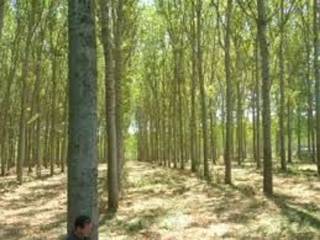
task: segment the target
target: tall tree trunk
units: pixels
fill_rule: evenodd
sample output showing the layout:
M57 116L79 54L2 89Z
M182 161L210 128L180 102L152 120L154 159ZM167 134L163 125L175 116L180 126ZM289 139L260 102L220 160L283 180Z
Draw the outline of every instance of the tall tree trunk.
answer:
M218 139L216 129L216 107L215 100L216 102L216 97L211 96L209 102L209 106L210 114L209 112L210 118L210 140L211 158L212 162L215 166L216 163L217 157L217 145ZM216 66L216 58L217 42L217 38L214 38L211 65L211 69L210 73L211 75L210 80L210 84L214 85L216 83L214 82L216 75L216 70L215 72ZM216 24L217 29L219 28L219 24L217 23Z
M319 59L319 28L320 20L319 22L320 6L320 0L314 0L314 17L313 21L314 21L313 25L314 29L314 69L315 87L316 109L316 156L318 173L320 176L320 80Z
M228 0L227 9L227 18L226 20L227 22L225 40L225 63L226 85L226 135L225 152L224 156L225 166L225 184L232 184L231 168L232 156L233 156L232 151L232 127L233 117L232 104L233 102L232 95L231 69L230 52L230 40L231 26L232 4L232 0Z
M256 70L255 68L256 74L255 93L256 94L255 97L256 97L255 101L256 107L255 105L256 113L256 128L255 126L256 132L256 158L257 168L259 169L261 168L260 149L260 102L260 78L259 71L260 73L259 64L259 39L258 32L257 30L257 35L255 43L255 54Z
M185 158L184 153L184 144L183 125L183 105L182 86L182 82L184 77L183 74L183 60L184 62L183 55L183 44L182 42L180 47L179 45L178 57L178 61L177 65L178 67L177 71L178 77L177 82L178 80L178 90L178 100L179 120L179 135L180 155L180 168L183 169L184 169L184 162Z
M105 68L105 75L106 97L106 121L108 140L108 198L108 207L110 211L116 211L118 207L119 195L118 161L117 154L118 153L116 121L116 91L114 70L113 59L113 53L111 33L111 0L100 0L101 16L101 29L102 41L104 50Z
M97 82L96 49L95 18L93 1L89 0L69 0L68 5L69 39L69 131L68 154L68 202L67 206L68 212L68 233L72 231L75 218L81 214L89 215L94 223L91 239L98 240L98 223L97 174L97 159L96 138L97 118L96 114L97 104Z
M196 127L196 108L195 104L196 90L197 85L196 82L197 81L196 62L197 58L196 53L196 33L195 14L195 7L194 0L192 2L192 23L191 21L192 35L192 74L191 81L192 79L191 86L191 106L190 137L190 141L191 147L190 145L191 155L191 171L196 173L197 169L196 149L197 143L197 139L196 134L197 136Z
M260 51L261 56L262 80L262 89L263 121L263 143L264 147L263 150L264 156L263 167L263 190L266 195L273 195L272 158L271 132L271 121L270 102L270 98L271 82L269 72L269 52L267 38L267 16L266 12L268 4L268 0L257 0L258 20L258 32Z
M199 0L197 2L197 17L196 15L197 21L197 66L199 82L200 87L201 105L202 128L203 146L203 152L204 174L204 178L207 180L211 179L210 178L209 173L208 152L208 141L207 114L207 110L206 97L204 79L202 65L203 61L202 50L202 44L201 40L202 30L202 24L201 20L202 16L202 2L203 1Z
M279 130L280 150L281 168L282 172L287 170L286 158L285 143L285 124L284 126L285 121L284 116L285 118L285 85L284 80L285 82L284 75L284 52L283 48L284 40L284 0L281 0L281 4L280 10L281 8L280 21L280 37L279 58L279 68L280 72L279 77L280 85L279 83L280 89L280 101L279 122Z
M122 44L123 25L124 27L123 16L123 0L119 0L115 2L117 2L116 9L117 17L115 22L114 33L114 59L115 63L114 70L115 88L116 102L115 101L116 106L115 110L116 118L116 125L117 157L117 168L118 184L119 192L121 188L122 170L124 163L124 156L123 133L123 113L122 106L123 102L122 97L123 73L122 75L123 67Z
M36 169L36 173L37 177L41 177L42 160L41 151L41 138L40 140L41 134L41 115L42 115L40 103L40 90L42 73L41 69L42 55L44 35L44 31L42 28L41 33L41 42L38 50L37 51L37 56L35 73L36 77L35 87L35 91L36 97L35 95L36 112L38 115L35 125L36 125L36 134L35 138L36 138L35 142L36 148L35 153Z

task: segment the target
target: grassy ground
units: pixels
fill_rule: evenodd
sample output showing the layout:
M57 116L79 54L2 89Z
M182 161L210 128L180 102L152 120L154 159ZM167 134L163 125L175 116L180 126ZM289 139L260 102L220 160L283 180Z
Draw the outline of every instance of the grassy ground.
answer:
M316 175L314 166L308 165L302 165L291 167L288 175L277 173L274 179L275 197L269 199L263 196L261 190L262 179L260 173L251 167L234 167L233 172L234 186L227 186L223 184L223 166L215 167L215 178L212 184L207 184L188 171L181 171L157 167L146 163L128 162L127 169L126 191L123 196L118 214L112 217L105 214L106 210L106 196L101 193L100 206L101 217L100 222L100 239L231 239L297 239L306 240L311 239L320 240L320 181ZM27 176L24 186L18 186L13 177L0 178L0 239L13 240L21 239L26 240L48 240L63 239L66 226L66 177L63 173L51 177L45 177L39 181ZM99 173L99 192L105 187L106 166L101 166Z

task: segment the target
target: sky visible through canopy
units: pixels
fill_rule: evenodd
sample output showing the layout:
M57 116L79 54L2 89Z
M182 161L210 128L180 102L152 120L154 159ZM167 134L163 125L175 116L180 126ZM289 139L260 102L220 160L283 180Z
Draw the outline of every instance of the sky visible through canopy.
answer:
M154 0L140 0L140 1L142 4L151 5L154 3Z

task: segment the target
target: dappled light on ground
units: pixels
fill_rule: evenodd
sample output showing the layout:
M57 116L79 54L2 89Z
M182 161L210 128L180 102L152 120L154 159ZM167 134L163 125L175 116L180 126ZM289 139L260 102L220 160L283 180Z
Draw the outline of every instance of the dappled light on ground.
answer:
M128 162L126 169L127 175L125 183L126 190L122 195L122 199L118 213L113 216L105 214L107 209L106 195L101 194L100 205L101 218L100 223L100 239L230 239L320 239L320 183L315 174L315 168L305 165L291 167L288 175L278 172L275 177L275 197L267 199L261 192L261 185L262 179L258 170L247 166L244 168L235 166L233 170L233 186L222 185L223 177L223 166L215 166L215 178L213 183L209 185L190 172L157 167L148 163ZM0 233L1 239L12 240L63 239L66 227L66 177L63 173L50 177L45 177L39 180L29 177L21 187L17 185L14 178L8 177L1 179L0 213ZM105 188L106 166L100 166L99 177L99 193Z

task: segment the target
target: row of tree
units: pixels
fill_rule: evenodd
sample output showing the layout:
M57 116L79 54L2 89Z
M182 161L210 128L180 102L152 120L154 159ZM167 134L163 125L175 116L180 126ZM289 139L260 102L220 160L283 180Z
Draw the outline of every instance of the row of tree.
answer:
M264 191L267 195L272 195L272 162L279 156L279 168L285 172L294 155L300 160L306 154L316 163L320 174L320 163L318 147L319 127L319 59L319 1L286 1L282 0L266 1L245 1L239 0L217 1L201 1L197 0L181 1L156 0L154 5L147 7L144 18L149 18L142 27L141 65L142 79L139 83L142 90L139 98L140 104L137 110L138 142L138 159L145 161L153 161L163 165L184 168L189 163L192 171L201 171L204 178L214 179L214 165L222 154L225 166L225 182L230 184L232 180L231 162L243 164L245 159L253 159L258 169L263 165Z
M214 1L190 0L158 0L143 6L136 0L97 0L94 5L92 0L76 1L49 0L13 1L0 0L0 108L0 142L1 176L15 170L19 184L23 182L24 167L30 173L35 169L39 178L45 167L52 176L58 166L62 172L68 162L68 215L69 231L75 216L84 212L97 220L97 171L98 161L108 160L108 203L110 211L117 209L122 184L125 148L124 144L130 134L136 137L138 159L181 169L189 168L194 172L199 172L206 180L214 180L214 165L223 159L225 166L225 183L232 184L232 162L245 165L248 159L253 159L258 169L263 166L264 192L268 195L272 195L272 164L274 156L279 156L279 167L285 171L293 159L295 148L297 159L302 157L304 145L320 171L320 97L319 60L319 20L320 0L291 1L277 0L246 1L242 0Z
M134 0L113 1L109 0L99 0L94 6L93 1L74 1L48 0L14 1L0 0L0 108L0 142L1 176L14 172L17 176L17 181L22 185L26 169L29 175L34 173L40 178L45 174L53 175L58 170L64 173L65 165L68 165L68 227L71 231L73 219L82 212L97 219L97 161L104 162L108 159L108 174L109 210L117 210L121 183L121 170L123 166L124 152L123 142L131 116L130 84L132 81L133 57L137 40L136 36L138 20L138 1Z
M18 1L12 2L1 0L1 23L3 23L3 33L1 37L1 103L1 134L0 146L1 164L1 176L9 173L12 168L16 166L17 177L19 182L23 182L23 167L27 166L30 173L35 166L37 175L41 177L41 167L49 168L52 175L56 166L60 166L63 172L67 149L67 109L66 80L67 74L66 47L66 30L64 26L66 18L61 15L66 13L66 8L61 6L57 1L45 1L40 3L36 0L30 1Z

